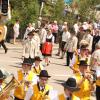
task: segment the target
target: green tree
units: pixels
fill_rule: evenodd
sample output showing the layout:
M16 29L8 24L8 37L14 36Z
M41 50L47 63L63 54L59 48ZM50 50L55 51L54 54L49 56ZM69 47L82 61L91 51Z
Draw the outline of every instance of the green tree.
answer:
M100 0L80 0L78 3L79 14L81 15L84 20L89 19L95 19L95 6L98 4L100 4Z
M12 11L12 21L13 23L15 19L19 19L21 23L23 29L29 22L35 22L36 21L39 14L39 5L37 0L11 0L10 3L11 3Z
M57 21L62 20L63 20L63 12L65 7L64 0L57 0L57 3L55 4L53 10L54 8L54 12L52 16L55 18L53 19L59 20Z

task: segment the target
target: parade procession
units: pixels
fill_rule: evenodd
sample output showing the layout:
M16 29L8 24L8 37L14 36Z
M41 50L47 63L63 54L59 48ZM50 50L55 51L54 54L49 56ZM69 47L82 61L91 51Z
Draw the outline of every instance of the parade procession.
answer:
M100 100L100 1L98 0L0 0L0 100Z

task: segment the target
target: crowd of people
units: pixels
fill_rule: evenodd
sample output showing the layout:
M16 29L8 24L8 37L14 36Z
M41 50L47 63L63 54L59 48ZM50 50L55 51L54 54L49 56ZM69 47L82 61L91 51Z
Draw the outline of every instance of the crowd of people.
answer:
M70 24L66 22L62 23L59 23L56 21L48 23L41 23L40 27L38 28L33 27L31 23L29 23L26 29L23 39L23 44L22 42L23 47L23 51L22 58L23 62L22 64L22 68L15 73L17 74L14 75L16 79L20 84L14 88L13 92L13 96L14 100L90 100L92 93L96 94L96 100L100 100L100 48L100 22L95 22L89 21L81 23L82 22L77 22L73 25L68 25ZM66 82L63 85L64 89L64 93L60 94L53 88L53 86L48 85L48 80L51 76L49 75L47 70L44 70L44 66L42 65L41 61L44 60L46 66L49 66L50 62L49 57L52 56L52 53L54 45L58 43L59 45L58 51L56 55L56 56L60 56L60 59L62 59L66 56L66 65L64 66L71 68L73 72L73 76L68 78ZM14 28L15 32L14 39L14 45L16 42L16 38L19 34L19 30L15 30L17 29L15 28L19 29L19 21L17 21L13 28ZM0 82L2 86L2 81L5 79L4 74L1 70L0 73ZM0 98L4 98L5 96L6 95L2 95Z

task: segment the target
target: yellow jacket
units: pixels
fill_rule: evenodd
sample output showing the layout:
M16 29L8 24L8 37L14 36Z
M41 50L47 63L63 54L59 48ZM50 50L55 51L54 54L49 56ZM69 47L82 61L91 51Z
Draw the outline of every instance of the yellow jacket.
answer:
M96 85L99 86L100 86L100 79L97 79L96 81Z
M34 94L31 98L31 100L44 100L44 98L49 98L46 100L50 100L50 99L48 95L50 89L52 89L52 87L48 85L46 85L44 91L43 92L39 90L38 84L34 84L36 85L33 85L33 89L34 93L33 91ZM47 92L47 96L46 94Z
M65 94L60 94L59 96L59 100L66 100L65 96L63 95ZM73 95L71 100L81 100L79 98L74 95Z
M76 55L76 60L74 65L73 66L74 69L78 71L79 69L79 64L78 66L79 62L79 55Z
M32 70L33 72L34 73L38 75L40 74L41 70L43 70L43 66L41 64L37 67L33 66Z
M25 86L23 79L24 81L24 75L22 71L23 70L20 70L17 72L18 76L18 81L21 82L19 86L17 87L16 88L14 92L14 96L20 99L24 99L26 91L25 92L26 87L28 90L28 88L29 87ZM30 71L27 76L27 78L26 76L27 81L32 81L32 80L35 75L32 71Z
M84 81L80 86L80 90L73 93L74 95L80 98L80 100L90 100L91 90L91 86L90 82L86 79ZM83 77L79 74L81 73L77 73L76 76L76 80L77 82L81 81Z
M83 58L79 56L81 55L76 55L75 64L73 66L74 69L78 71L79 71L79 65L78 65L80 60L84 59L85 60L86 60L88 65L90 65L90 57L85 57Z

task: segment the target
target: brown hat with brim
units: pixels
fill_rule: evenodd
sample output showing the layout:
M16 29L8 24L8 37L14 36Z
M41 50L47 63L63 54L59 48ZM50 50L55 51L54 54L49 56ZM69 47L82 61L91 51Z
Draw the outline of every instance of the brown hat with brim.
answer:
M42 61L39 56L36 56L34 59L34 61Z

